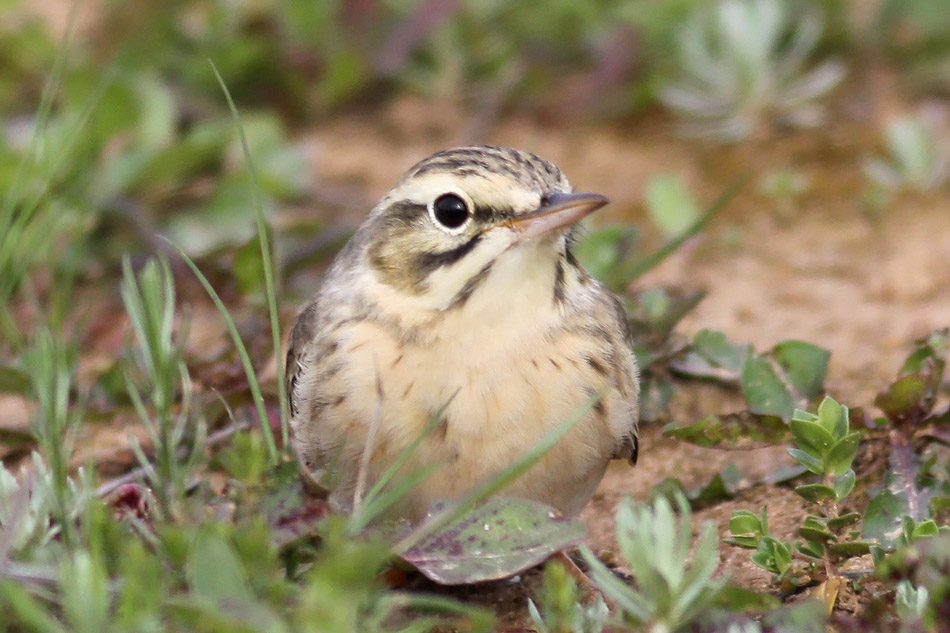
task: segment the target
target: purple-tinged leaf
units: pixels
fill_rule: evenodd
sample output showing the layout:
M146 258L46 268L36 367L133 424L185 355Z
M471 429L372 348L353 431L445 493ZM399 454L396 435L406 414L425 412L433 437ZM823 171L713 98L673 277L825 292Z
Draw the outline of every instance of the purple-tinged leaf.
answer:
M586 535L586 528L580 520L561 517L554 509L540 503L522 499L497 497L491 499L429 537L425 538L404 553L401 557L434 582L447 585L466 584L507 577L539 564L555 553L582 542Z
M268 524L271 528L274 541L280 548L298 540L315 534L318 524L329 514L329 505L327 499L322 494L314 494L309 491L292 465L285 465L277 469L272 480L263 494L258 511L265 516Z

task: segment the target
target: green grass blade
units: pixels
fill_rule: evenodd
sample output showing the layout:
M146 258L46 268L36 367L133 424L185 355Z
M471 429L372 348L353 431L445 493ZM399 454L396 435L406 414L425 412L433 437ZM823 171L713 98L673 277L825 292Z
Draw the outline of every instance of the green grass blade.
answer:
M425 523L414 530L401 541L394 546L393 550L397 555L405 552L418 543L462 516L478 503L503 489L528 470L583 418L596 404L602 396L598 394L583 404L575 413L546 435L530 450L504 470Z
M747 172L738 178L699 218L677 237L671 239L656 251L634 262L629 271L623 277L631 281L638 278L658 265L680 247L683 243L703 230L713 218L719 214L751 178L751 172Z
M277 465L279 458L274 437L264 405L264 401L258 380L246 347L228 310L208 280L189 256L176 244L167 238L161 237L176 249L202 285L212 300L224 319L230 335L241 360L258 415L261 429L267 448L269 457L272 464Z
M290 449L287 393L285 387L285 367L282 350L280 326L276 295L276 286L271 252L261 194L256 171L240 116L229 91L223 79L213 61L208 61L225 96L239 135L245 162L250 180L263 268L277 374L279 409L282 440L285 451Z
M374 520L381 515L389 508L395 505L399 500L432 474L441 468L443 464L431 464L413 472L397 481L391 488L387 489L385 493L364 501L358 513L352 516L347 526L348 533L355 536Z
M431 432L455 397L454 395L434 414L415 440L398 456L396 460L383 474L364 497L362 511L352 518L350 526L351 533L357 533L367 525L373 518L401 498L409 490L405 486L406 481L400 482L399 486L382 497L380 497L383 490L416 451L421 443ZM407 478L420 482L435 470L427 468L410 474Z

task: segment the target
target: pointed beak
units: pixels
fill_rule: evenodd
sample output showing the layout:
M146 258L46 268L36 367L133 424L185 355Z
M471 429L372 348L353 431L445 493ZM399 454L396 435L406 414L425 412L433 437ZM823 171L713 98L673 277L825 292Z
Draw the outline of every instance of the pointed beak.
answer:
M557 229L573 225L590 214L606 205L610 201L603 195L592 193L556 193L547 196L546 204L535 210L509 220L509 224L518 234L518 243Z

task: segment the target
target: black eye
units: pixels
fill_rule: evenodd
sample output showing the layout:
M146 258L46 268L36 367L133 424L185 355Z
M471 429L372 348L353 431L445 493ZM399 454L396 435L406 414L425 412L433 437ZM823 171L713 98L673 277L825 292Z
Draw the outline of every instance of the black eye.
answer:
M433 205L433 214L435 218L439 223L448 228L453 229L461 227L466 221L469 215L469 210L465 202L458 196L454 194L445 194L436 199Z

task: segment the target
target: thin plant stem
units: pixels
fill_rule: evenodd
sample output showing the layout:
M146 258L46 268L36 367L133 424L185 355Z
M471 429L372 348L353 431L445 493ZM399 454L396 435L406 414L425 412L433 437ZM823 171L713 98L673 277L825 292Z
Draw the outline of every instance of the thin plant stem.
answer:
M289 439L288 398L285 387L285 370L281 340L279 314L277 306L275 277L270 243L257 174L241 119L228 88L214 63L209 59L210 65L221 88L225 95L231 114L237 128L250 181L264 276L278 384L278 397L282 444L285 451L289 450L290 443Z

